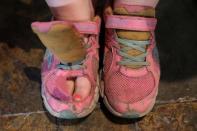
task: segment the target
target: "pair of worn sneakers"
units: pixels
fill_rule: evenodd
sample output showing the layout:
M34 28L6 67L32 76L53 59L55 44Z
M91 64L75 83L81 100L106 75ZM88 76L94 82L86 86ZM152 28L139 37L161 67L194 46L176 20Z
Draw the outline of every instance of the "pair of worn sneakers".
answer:
M98 38L100 30L100 25L101 21L99 17L95 17L93 21L69 23L70 22L64 21L38 22L32 23L32 28L39 25L39 30L47 33L52 25L59 24L71 24L82 36L86 36L86 40L84 40L82 45L85 49L86 53L85 58L79 62L73 63L62 63L58 57L49 49L47 49L44 57L44 61L42 65L42 96L46 109L55 117L67 119L73 119L85 117L93 111L98 101L99 93L103 99L106 106L114 115L126 118L137 118L146 115L152 108L155 102L156 96L157 96L160 73L158 54L156 46L154 32L157 20L154 18L139 16L132 16L127 14L134 12L155 7L155 5L149 1L145 2L141 3L140 2L134 3L130 2L124 3L119 2L115 5L117 10L123 12L124 15L114 15L112 10L110 7L105 9L104 17L106 32L105 39L104 64L104 68L100 76L98 75L99 61L98 49L99 47ZM81 76L87 78L91 84L91 89L88 97L79 102L74 101L67 96L65 89L67 81L71 78L76 78ZM142 32L148 32L149 36L143 40L133 40L129 37L136 34L129 31Z

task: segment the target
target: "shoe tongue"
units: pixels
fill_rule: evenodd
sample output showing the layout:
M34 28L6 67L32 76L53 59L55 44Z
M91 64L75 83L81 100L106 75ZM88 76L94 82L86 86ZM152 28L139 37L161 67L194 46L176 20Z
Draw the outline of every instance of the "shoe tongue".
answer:
M145 8L142 7L137 9L138 10L134 10L130 12L129 13L128 9L125 8L127 7L115 7L114 12L117 15L121 15L138 16L143 16L154 17L155 13L154 9L152 8L143 7ZM150 39L150 32L131 31L125 30L116 30L116 32L119 38L132 40L141 41L145 41ZM132 49L126 52L126 53L131 56L137 56L142 54L143 52L140 51L135 49ZM144 65L130 65L126 66L126 67L135 69L140 68L144 67L142 66ZM144 46L145 49L148 47ZM122 47L124 47L123 45Z
M41 23L43 22L38 22L31 25L33 30L37 35L45 46L63 63L71 63L84 59L86 54L85 50L82 44L82 40L81 36L77 30L71 25L64 23L58 22L60 23L52 22L47 22Z
M155 17L155 9L150 7L143 7L135 6L131 6L131 10L130 10L128 5L128 7L120 6L122 7L117 7L114 9L114 13L116 14L129 15L135 16L148 17Z

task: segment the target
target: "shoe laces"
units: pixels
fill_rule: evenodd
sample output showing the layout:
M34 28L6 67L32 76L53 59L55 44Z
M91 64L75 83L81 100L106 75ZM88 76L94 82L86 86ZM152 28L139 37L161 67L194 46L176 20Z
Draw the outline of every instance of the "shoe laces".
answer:
M150 44L150 43L149 39L148 41L139 41L126 39L118 38L118 37L116 38L119 44L122 45L119 51L118 50L118 54L122 57L121 61L117 62L121 65L126 66L145 66L149 64L146 60L146 57L148 53L147 54L146 46ZM128 54L127 52L132 49L142 52L140 55L133 56Z

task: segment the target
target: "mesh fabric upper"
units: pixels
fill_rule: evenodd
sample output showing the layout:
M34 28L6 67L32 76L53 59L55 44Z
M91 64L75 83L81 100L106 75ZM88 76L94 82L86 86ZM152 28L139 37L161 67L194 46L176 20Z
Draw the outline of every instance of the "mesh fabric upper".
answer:
M129 103L133 103L139 101L143 99L151 93L155 86L153 74L149 72L149 73L143 76L139 77L129 77L124 75L119 72L114 72L116 73L111 74L109 79L106 81L105 82L105 90L106 94L109 99L117 100L121 102Z

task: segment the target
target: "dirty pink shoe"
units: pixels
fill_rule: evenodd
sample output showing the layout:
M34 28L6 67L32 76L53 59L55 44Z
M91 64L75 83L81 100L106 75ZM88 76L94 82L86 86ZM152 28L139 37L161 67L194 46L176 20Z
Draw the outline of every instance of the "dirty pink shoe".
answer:
M95 21L79 22L73 23L69 23L73 25L77 30L81 34L86 35L88 39L84 40L84 46L86 49L86 57L84 60L74 63L70 64L70 63L66 64L66 63L62 64L57 57L53 54L47 49L45 54L44 59L42 66L42 96L44 104L47 110L54 116L60 118L68 119L72 119L81 118L86 116L92 112L95 107L99 97L98 80L98 61L99 63L98 50L99 47L98 42L98 37L100 26L100 18L95 18ZM66 91L67 81L71 78L76 78L78 77L85 77L90 81L91 85L91 90L89 94L86 98L79 102L74 101L72 98L74 96L69 96ZM33 22L32 27L36 26L40 28L40 30L47 32L52 25L60 23L62 24L66 24L69 22L63 21L54 21L50 22Z
M154 18L148 18L128 16L114 15L108 9L105 13L106 39L105 49L104 66L104 85L101 89L101 93L104 99L104 102L109 110L114 114L120 117L131 118L136 118L141 117L145 115L150 112L154 105L158 90L158 86L160 77L160 71L158 53L156 46L154 32L157 20ZM136 31L151 31L151 36L150 40L146 41L139 41L124 39L119 38L116 33L116 29ZM142 54L135 56L128 55L126 52L133 49L143 52ZM143 66L140 68L128 68L128 66Z

